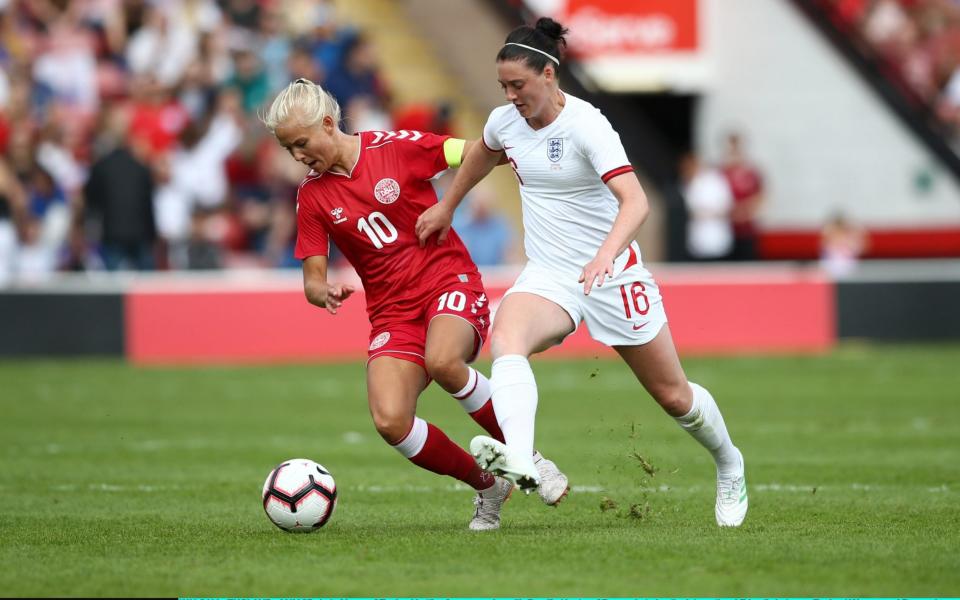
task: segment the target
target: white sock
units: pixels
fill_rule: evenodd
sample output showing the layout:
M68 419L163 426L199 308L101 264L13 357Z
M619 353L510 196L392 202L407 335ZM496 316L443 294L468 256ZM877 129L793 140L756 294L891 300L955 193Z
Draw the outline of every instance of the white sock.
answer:
M402 454L405 457L409 459L417 455L423 448L426 442L428 433L428 427L426 421L416 416L411 429L403 439L392 447Z
M533 455L535 420L538 398L536 382L528 361L523 355L504 355L493 362L491 377L491 389L493 396L494 410L507 445L526 456Z
M459 403L464 410L469 414L478 411L491 397L491 386L490 382L484 375L472 368L468 366L469 374L467 383L462 390L452 395Z
M728 473L736 471L740 468L738 453L729 436L724 420L712 395L703 387L695 383L690 382L690 386L693 392L693 401L691 409L686 415L676 418L677 422L703 446L711 453L717 465L718 471Z

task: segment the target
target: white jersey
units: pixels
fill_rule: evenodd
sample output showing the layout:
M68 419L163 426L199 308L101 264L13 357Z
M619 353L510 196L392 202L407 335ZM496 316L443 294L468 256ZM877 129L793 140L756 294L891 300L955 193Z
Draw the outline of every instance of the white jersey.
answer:
M539 130L532 129L512 104L493 109L484 128L483 141L493 151L504 151L518 178L522 205L525 251L529 263L553 271L578 276L584 266L591 261L611 230L619 209L618 201L605 183L614 177L632 171L618 134L599 110L584 100L565 93L566 102L559 115L551 124Z

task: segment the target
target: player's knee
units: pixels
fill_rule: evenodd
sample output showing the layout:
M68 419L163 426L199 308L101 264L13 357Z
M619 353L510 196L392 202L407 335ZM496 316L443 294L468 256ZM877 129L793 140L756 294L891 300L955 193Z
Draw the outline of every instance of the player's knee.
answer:
M413 419L410 415L389 411L374 411L372 414L374 425L377 431L388 444L394 445L400 442L407 434L411 430L413 423Z
M501 356L513 354L528 355L529 353L522 339L514 332L501 328L494 328L490 335L490 344L491 352L495 358Z
M681 416L689 412L692 404L692 392L686 381L666 383L654 386L649 391L660 406L671 416Z
M452 387L457 388L456 381L464 376L465 364L461 357L438 354L432 355L428 353L425 360L426 365L426 369L430 377L445 389Z

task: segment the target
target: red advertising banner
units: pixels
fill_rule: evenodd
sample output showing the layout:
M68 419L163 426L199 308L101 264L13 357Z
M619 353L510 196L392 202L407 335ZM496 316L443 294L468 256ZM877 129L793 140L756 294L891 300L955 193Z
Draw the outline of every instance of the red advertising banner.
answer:
M318 360L365 360L367 353L369 329L362 292L352 297L335 317L307 303L297 283L274 289L236 289L215 284L185 282L182 286L136 285L125 296L126 355L135 364L179 363L195 364L269 362L300 362ZM702 270L672 274L659 278L673 337L682 354L724 353L821 352L831 348L836 338L833 285L814 274L788 271L731 272ZM547 351L547 356L615 356L611 350L591 340L584 325L560 347ZM486 281L492 309L496 308L510 282ZM489 359L489 348L485 347L482 355Z
M700 42L698 28L698 0L567 0L565 9L561 8L556 17L570 29L570 52L583 59L617 56L632 56L649 54L689 53L698 51Z

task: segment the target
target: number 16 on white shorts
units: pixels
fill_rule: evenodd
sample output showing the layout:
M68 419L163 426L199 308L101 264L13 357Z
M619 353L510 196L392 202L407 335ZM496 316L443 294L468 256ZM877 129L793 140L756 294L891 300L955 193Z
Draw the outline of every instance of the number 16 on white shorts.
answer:
M577 281L577 277L550 271L529 263L513 285L504 295L520 292L535 294L551 301L563 308L570 316L577 328L584 321L591 336L596 341L609 346L641 345L653 340L667 321L659 289L651 274L639 264L634 265L613 277L605 280L602 286L593 286L589 295L583 294L583 284Z

